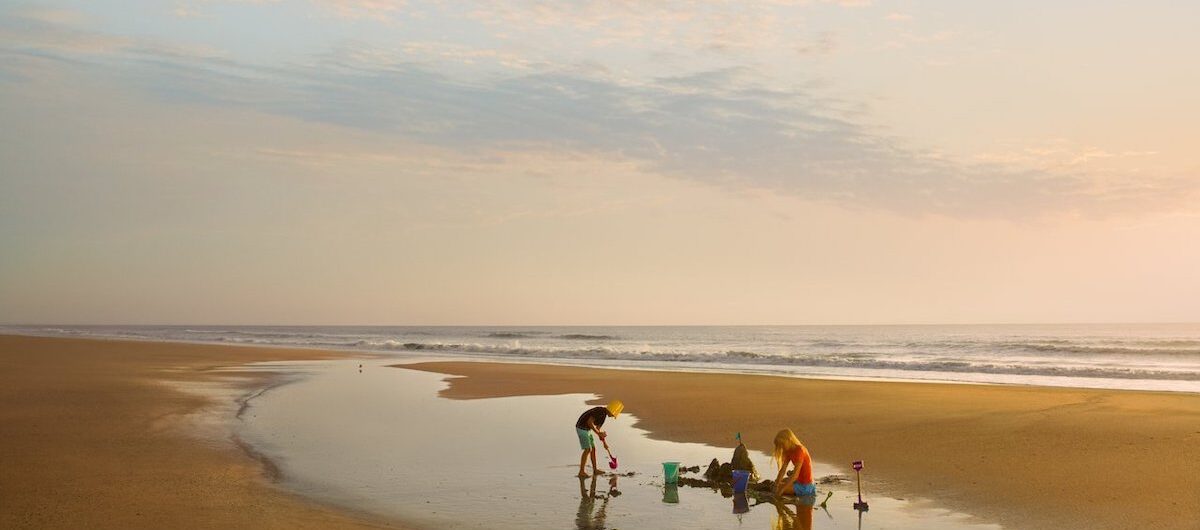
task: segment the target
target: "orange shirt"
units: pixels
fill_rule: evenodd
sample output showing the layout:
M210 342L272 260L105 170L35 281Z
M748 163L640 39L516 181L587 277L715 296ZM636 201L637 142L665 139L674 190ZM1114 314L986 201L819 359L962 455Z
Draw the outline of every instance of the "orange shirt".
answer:
M809 451L802 444L787 455L788 460L801 470L797 479L797 483L804 484L813 484L811 457Z

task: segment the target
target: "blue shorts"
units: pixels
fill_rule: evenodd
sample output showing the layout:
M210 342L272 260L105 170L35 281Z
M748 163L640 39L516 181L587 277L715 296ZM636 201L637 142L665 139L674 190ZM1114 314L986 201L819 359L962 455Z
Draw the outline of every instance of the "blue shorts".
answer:
M808 484L801 484L797 482L793 484L793 491L796 497L811 496L816 496L816 491L815 484L810 483Z
M595 449L594 440L591 431L584 429L576 428L577 435L579 439L580 446L582 450Z

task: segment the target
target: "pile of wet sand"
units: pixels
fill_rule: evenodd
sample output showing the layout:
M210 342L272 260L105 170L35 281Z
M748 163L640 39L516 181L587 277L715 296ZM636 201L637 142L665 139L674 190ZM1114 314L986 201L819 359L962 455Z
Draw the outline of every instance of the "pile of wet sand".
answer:
M684 476L685 473L699 473L701 466L681 467L681 475L678 480L678 485L711 489L720 493L727 498L733 496L733 471L738 470L749 471L751 476L746 488L747 495L758 500L769 500L774 498L775 481L768 479L761 480L745 446L740 443L735 449L730 462L721 463L716 457L709 463L701 478ZM847 477L840 475L829 475L818 479L816 483L828 485L850 482Z

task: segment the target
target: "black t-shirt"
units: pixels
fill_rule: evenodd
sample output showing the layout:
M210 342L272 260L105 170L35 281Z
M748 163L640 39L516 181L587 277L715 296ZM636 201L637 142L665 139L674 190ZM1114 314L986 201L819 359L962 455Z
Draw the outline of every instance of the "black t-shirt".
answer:
M601 428L608 415L607 407L597 406L586 411L580 416L576 423L576 428L580 429L589 430L588 420L590 417L597 428Z

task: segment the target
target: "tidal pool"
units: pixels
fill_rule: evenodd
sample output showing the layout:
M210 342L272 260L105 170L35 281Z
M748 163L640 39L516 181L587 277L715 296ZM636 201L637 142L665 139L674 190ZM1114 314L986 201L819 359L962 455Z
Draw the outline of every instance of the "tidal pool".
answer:
M627 412L605 424L611 446L621 465L617 472L634 475L576 478L579 451L573 423L594 396L587 394L455 400L437 397L446 385L443 375L389 367L393 359L278 363L263 363L250 368L289 373L284 383L247 396L234 427L235 435L255 454L269 460L281 486L323 503L424 527L521 529L536 528L683 528L710 529L746 528L997 529L997 525L982 524L967 515L942 510L929 500L910 502L865 493L871 509L863 515L853 509L854 484L819 485L820 499L833 492L825 510L797 504L773 505L738 496L727 498L712 489L663 485L661 462L675 461L703 467L714 458L728 462L734 441L727 447L650 440L646 431L631 427L637 417L636 404L627 404ZM817 461L814 476L852 472ZM761 473L770 474L769 457L761 453L751 453ZM602 447L599 465L606 467Z

